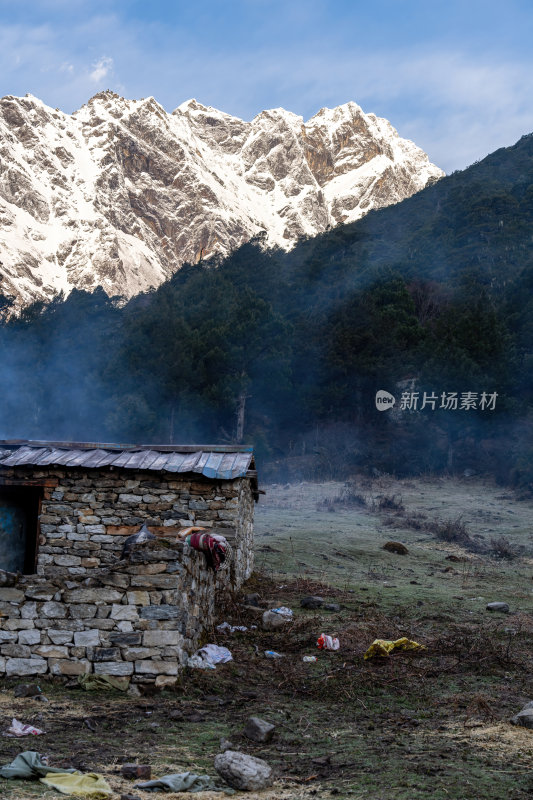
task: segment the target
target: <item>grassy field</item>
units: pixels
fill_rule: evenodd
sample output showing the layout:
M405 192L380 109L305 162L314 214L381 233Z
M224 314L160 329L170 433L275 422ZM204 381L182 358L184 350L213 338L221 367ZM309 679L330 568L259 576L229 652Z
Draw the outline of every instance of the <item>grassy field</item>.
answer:
M517 502L510 493L474 478L459 480L395 481L383 478L373 481L267 487L256 512L256 571L245 590L259 593L263 604L287 605L294 609L294 620L285 630L268 633L258 629L262 611L243 607L238 596L220 604L220 619L249 626L248 631L227 636L213 631L208 639L230 647L235 660L210 672L186 671L177 690L134 699L117 692L92 694L42 682L49 703L13 697L13 682L1 684L0 711L4 729L11 715L45 729L45 737L30 740L0 739L0 762L6 763L25 748L49 754L52 765L71 765L103 773L118 796L133 789L118 773L125 760L151 764L155 775L190 770L214 775L213 763L221 738L230 739L235 748L264 758L276 769L277 781L273 789L241 796L263 798L362 798L366 800L469 799L512 800L529 797L533 789L533 731L510 725L508 719L533 697L531 645L533 626L532 501ZM395 639L406 635L427 648L364 661L363 654L375 638ZM244 724L254 714L275 723L276 735L269 745L257 745L241 737ZM39 785L0 782L0 793L8 800L59 796ZM340 605L340 612L301 609L300 600L310 593ZM318 652L315 641L321 632L338 635L342 647L336 652ZM484 610L488 601L508 601L512 613L498 616ZM438 539L448 521L463 544ZM382 549L390 540L405 544L408 552L402 556ZM263 654L269 648L284 654L280 660L267 660ZM303 655L317 654L316 663L302 663ZM224 796L212 793L197 793L199 800ZM155 795L134 791L145 800ZM503 551L510 559L494 557Z

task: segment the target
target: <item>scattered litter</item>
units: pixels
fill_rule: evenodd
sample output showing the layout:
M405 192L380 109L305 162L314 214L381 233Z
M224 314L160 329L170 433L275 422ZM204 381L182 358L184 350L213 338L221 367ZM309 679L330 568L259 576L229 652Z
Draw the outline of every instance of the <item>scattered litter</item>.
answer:
M275 613L280 615L289 619L293 619L293 612L290 608L282 606L277 608L271 609L271 613Z
M11 726L4 734L4 736L13 738L17 737L21 737L29 735L41 735L45 732L31 725L25 724L22 723L13 717Z
M0 768L0 777L7 779L38 780L47 786L64 794L73 794L80 797L107 798L112 795L113 791L101 775L94 773L88 773L84 774L73 769L49 767L47 756L42 756L36 751L23 751L10 764Z
M126 778L133 779L144 779L151 780L151 766L145 764L127 763L122 765L121 770L121 775Z
M76 771L71 773L63 771L58 773L48 774L44 777L40 778L40 782L51 788L56 790L63 794L75 795L79 797L108 798L113 794L113 790L102 776L96 773L81 773Z
M189 772L167 775L160 778L145 782L135 784L134 787L149 792L155 791L174 792L189 792L194 793L202 791L221 791L227 794L234 794L234 790L217 785L213 779L206 775L200 775Z
M339 650L340 646L339 639L322 633L319 637L317 641L317 645L319 649L332 650Z
M202 528L194 527L189 530L196 531L189 534L185 537L185 543L194 549L204 553L207 565L211 569L215 572L228 567L232 559L232 549L225 537L217 534L209 534Z
M232 655L229 649L225 647L212 644L208 644L201 648L192 656L187 659L186 666L193 668L208 669L215 669L217 663L226 663L233 660Z
M265 650L264 653L265 657L271 659L276 659L281 658L284 656L283 655L275 651L269 650Z
M376 639L369 648L364 655L365 660L374 656L382 656L387 657L395 649L409 650L422 649L426 649L426 647L412 640L403 637L395 641Z
M55 768L48 766L48 758L34 751L24 751L15 757L15 758L10 764L0 768L0 776L6 779L37 779L51 773L73 773L75 769Z
M235 631L239 631L244 632L248 630L247 626L231 626L228 622L224 622L216 626L217 631L222 632L226 631L229 633L234 633ZM255 625L251 627L256 627Z
M317 661L317 657L315 656L310 656L308 655L303 657L302 661L308 663L315 662Z
M102 674L93 674L85 673L78 676L77 682L84 690L89 691L104 689L114 689L122 691L128 691L130 680L126 677L118 677Z

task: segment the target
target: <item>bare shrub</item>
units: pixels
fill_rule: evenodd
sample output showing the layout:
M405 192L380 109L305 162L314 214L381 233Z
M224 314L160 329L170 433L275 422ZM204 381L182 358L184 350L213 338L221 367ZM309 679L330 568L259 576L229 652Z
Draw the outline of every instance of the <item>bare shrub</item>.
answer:
M378 497L376 502L377 508L381 511L385 510L390 511L403 512L405 509L402 496L400 495L383 495Z
M490 541L489 550L490 554L496 558L507 560L513 560L519 557L523 551L523 547L512 544L504 535L496 538L492 538Z
M440 540L465 546L470 546L475 544L471 538L463 521L461 515L455 519L442 520L434 520L426 523L426 529L433 533Z
M368 507L368 500L366 496L362 494L355 481L356 480L348 480L344 485L339 494L331 498L326 498L317 504L317 510L323 510L331 512L335 511L337 507L354 508L364 508Z

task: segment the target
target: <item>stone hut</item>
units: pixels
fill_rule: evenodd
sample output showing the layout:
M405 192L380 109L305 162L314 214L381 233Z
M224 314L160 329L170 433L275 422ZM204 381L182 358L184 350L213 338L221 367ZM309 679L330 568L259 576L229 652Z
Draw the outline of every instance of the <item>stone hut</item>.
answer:
M0 441L0 675L77 675L87 672L129 677L133 682L172 683L187 655L196 649L203 634L213 625L218 593L237 590L253 569L253 513L258 491L252 448L240 446L134 446L80 443ZM179 529L196 524L227 537L233 552L230 567L215 573L207 567L205 555L175 538ZM128 557L121 557L125 540L145 523L156 539L135 547Z

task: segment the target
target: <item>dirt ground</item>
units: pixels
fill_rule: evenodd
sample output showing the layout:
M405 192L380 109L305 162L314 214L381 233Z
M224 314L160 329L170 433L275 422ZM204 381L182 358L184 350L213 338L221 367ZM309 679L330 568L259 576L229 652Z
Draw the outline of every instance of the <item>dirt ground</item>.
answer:
M120 765L133 761L151 764L154 776L189 770L214 776L213 761L223 737L243 751L263 758L276 770L276 784L268 791L235 795L250 798L362 798L366 800L469 799L512 800L529 797L533 789L533 731L510 725L508 719L533 697L531 681L533 616L533 502L515 500L511 493L475 478L407 481L357 479L348 487L335 483L267 487L256 515L256 572L244 590L260 594L262 609L243 608L241 595L219 604L220 620L247 626L249 630L228 635L212 630L207 639L230 648L234 660L211 671L185 670L176 689L134 698L119 692L91 692L42 681L41 686L49 702L13 696L14 681L0 683L0 727L6 729L12 716L46 730L45 736L29 740L0 739L0 763L7 763L24 748L46 753L53 765L102 772L115 792L154 798L120 777ZM395 639L405 636L424 645L424 651L397 651L388 658L362 658L374 638ZM0 795L8 800L61 796L39 784L0 781ZM259 628L265 606L286 605L294 609L294 620L281 631L266 633ZM277 725L270 744L255 744L241 735L249 716L259 716ZM468 534L467 547L437 538L431 527L460 516ZM312 593L341 606L339 611L301 609L301 599ZM316 640L321 631L339 636L341 646L338 652L317 651ZM504 536L510 547L511 559L495 558L491 541ZM512 613L497 615L486 612L486 603L496 600L508 601ZM382 549L390 539L404 544L408 554L400 555ZM263 651L276 650L283 658L269 661ZM208 792L194 795L199 800L225 796ZM303 663L303 655L317 655L316 663ZM186 798L190 794L165 794L169 798Z

